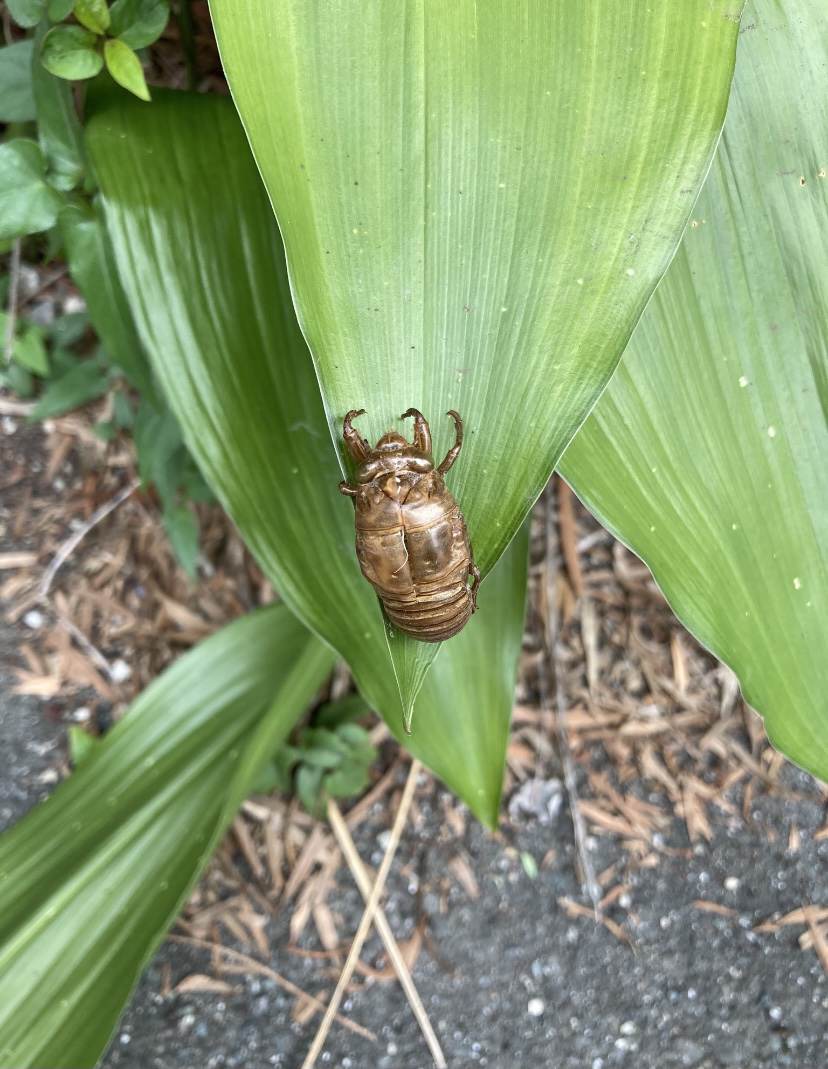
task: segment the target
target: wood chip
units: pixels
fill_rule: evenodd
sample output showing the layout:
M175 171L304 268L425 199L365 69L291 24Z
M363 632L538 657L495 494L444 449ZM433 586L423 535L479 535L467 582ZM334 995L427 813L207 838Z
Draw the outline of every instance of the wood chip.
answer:
M0 570L26 568L34 566L37 562L38 558L38 554L33 552L20 551L16 552L8 552L0 553Z
M731 908L712 901L700 899L694 899L691 904L701 911L708 912L728 917L732 917L737 915L737 911Z
M257 880L263 885L267 884L264 866L259 856L248 827L242 816L237 816L232 823L233 834L241 852Z
M476 877L467 858L461 854L458 854L448 862L448 866L457 881L472 901L477 900L480 894L479 887Z
M760 932L775 931L784 926L797 925L806 925L809 919L815 924L820 924L828 919L828 908L811 905L807 905L796 909L778 918L774 917L767 919L754 927L753 932Z
M235 986L225 981L202 974L194 973L182 979L173 989L173 993L177 994L190 993L209 993L225 995L243 994L243 988Z
M586 917L594 922L596 918L594 909L590 906L579 903L565 896L561 896L557 900L559 905L572 917ZM598 921L620 941L624 942L634 949L634 943L628 932L618 924L605 916L599 914Z
M806 921L808 929L812 942L824 972L828 975L828 941L823 927L816 924L812 916L811 907L806 907Z

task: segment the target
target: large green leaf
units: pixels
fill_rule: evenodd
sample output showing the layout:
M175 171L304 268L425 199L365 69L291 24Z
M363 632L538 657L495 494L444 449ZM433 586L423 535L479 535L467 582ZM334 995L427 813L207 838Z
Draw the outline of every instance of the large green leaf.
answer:
M615 378L565 455L562 471L596 515L645 559L678 615L738 675L746 698L765 718L772 741L794 760L828 780L828 665L824 653L828 624L828 183L828 25L822 0L756 0L746 12L730 109L717 159L677 256L638 327Z
M282 742L332 666L332 655L281 605L237 621L186 655L146 690L112 732L52 796L0 839L0 1063L10 1066L73 1067L94 1065L102 1052L136 980L177 913L224 830L266 760Z
M102 186L108 223L123 284L141 336L191 450L207 478L284 599L310 627L346 658L363 693L394 729L401 726L400 702L376 596L361 575L355 556L352 505L336 491L340 473L327 430L313 365L294 316L278 228L232 104L224 99L161 93L149 109L123 99L106 104L88 125L88 142ZM520 538L503 566L508 588L493 581L480 592L480 609L463 635L444 648L439 683L428 685L417 704L415 749L482 818L491 822L499 796L505 745L502 723L508 722L520 640L525 583L526 541ZM471 674L477 679L475 691L462 690Z
M667 0L656 5L617 0L371 0L213 0L211 6L225 70L282 230L299 320L315 359L331 433L340 447L343 470L353 469L341 446L342 416L352 408L367 409L359 428L373 442L413 404L431 420L438 454L446 453L453 432L445 410L456 408L467 422L466 452L452 479L484 577L512 538L567 443L605 385L654 286L670 261L710 160L723 121L736 44L741 0ZM436 651L422 645L403 651L401 671L418 680Z

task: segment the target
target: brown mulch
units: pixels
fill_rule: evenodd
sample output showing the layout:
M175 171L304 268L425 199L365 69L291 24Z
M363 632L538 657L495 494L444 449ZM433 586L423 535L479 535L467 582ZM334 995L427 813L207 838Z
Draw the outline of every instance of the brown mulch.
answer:
M506 802L526 784L560 775L555 726L549 707L549 663L541 619L556 618L569 746L579 777L579 806L590 836L609 835L621 842L627 861L599 875L603 911L625 891L625 867L658 865L661 856L689 849L668 845L683 828L688 842L711 838L717 820L749 817L756 792L788 793L779 776L786 762L768 745L760 719L743 704L734 678L677 622L645 566L614 539L559 484L556 529L561 549L559 563L548 556L541 502L533 542L528 615L505 778ZM276 596L219 507L199 507L203 542L197 583L190 582L171 553L153 497L137 490L87 533L56 574L45 599L40 590L44 573L74 531L135 478L134 452L128 439L105 443L91 429L107 413L105 402L25 432L41 436L33 466L30 448L8 465L0 481L4 501L13 502L13 517L0 557L0 596L9 622L41 620L21 643L15 690L40 697L55 714L71 720L79 707L112 706L114 717L179 654L239 614ZM178 924L181 936L213 949L214 977L188 979L198 990L212 990L240 965L220 948L229 938L267 961L266 921L277 910L290 909L290 952L317 959L324 974L336 975L349 941L333 905L343 862L329 826L308 816L292 798L276 795L248 800ZM380 720L371 729L381 754L372 789L345 814L351 830L377 812L373 803L382 800L391 812L404 758ZM464 805L443 799L442 834L455 842L454 857L438 891L444 901L453 884L474 899L478 879L461 846L469 815ZM828 927L824 908L813 906L768 924L801 924L801 945L824 954ZM395 972L383 961L359 964L356 982L392 979ZM428 934L418 928L401 948L412 965ZM314 1001L302 996L294 1003L298 1020L317 1012ZM591 906L561 900L570 915L594 915ZM627 931L602 915L600 920L620 939L629 940ZM5 397L0 408L21 414L19 403ZM313 931L319 950L308 949L303 933ZM826 791L814 783L815 796L825 799ZM698 909L723 909L699 900ZM98 718L84 720L93 731Z

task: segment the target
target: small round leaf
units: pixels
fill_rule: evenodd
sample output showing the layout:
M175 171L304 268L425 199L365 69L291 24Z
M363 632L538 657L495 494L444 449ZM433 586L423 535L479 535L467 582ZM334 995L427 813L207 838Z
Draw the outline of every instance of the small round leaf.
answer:
M48 0L47 7L47 11L49 18L52 22L61 22L65 19L72 13L74 6L74 0Z
M28 28L35 26L41 20L46 8L46 0L6 0L6 7L13 20L21 27Z
M104 55L107 68L116 82L131 92L142 100L149 101L150 97L141 63L134 51L120 40L116 39L108 39L104 45Z
M45 179L46 161L38 144L28 140L18 139L0 145L0 241L43 231L54 225L63 201L61 196Z
M110 13L105 0L76 0L74 7L74 15L81 24L96 34L103 34L110 26Z
M118 38L125 44L134 49L146 47L153 43L163 31L169 19L169 3L165 0L116 0L110 10L110 35Z
M98 37L88 30L78 26L57 26L48 32L44 38L41 48L41 59L44 66L50 73L68 80L88 79L99 73L103 65L103 60L96 48Z

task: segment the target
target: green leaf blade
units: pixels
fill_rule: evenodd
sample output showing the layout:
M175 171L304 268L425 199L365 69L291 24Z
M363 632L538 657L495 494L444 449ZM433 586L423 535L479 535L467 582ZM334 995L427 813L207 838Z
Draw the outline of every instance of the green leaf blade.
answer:
M336 491L341 474L330 440L313 367L294 315L278 229L235 112L227 100L159 92L151 109L122 98L92 117L88 129L90 151L101 180L108 224L122 281L144 344L194 457L280 595L302 620L347 660L362 694L395 730L402 733L402 710L377 598L361 573L355 556L353 507ZM441 684L419 697L412 726L418 754L488 820L499 796L505 749L500 728L489 737L475 727L482 721L508 724L523 617L502 608L495 586L481 590L481 610L469 625L479 683L473 706L452 696L469 670L462 635L440 647ZM505 603L525 597L525 560ZM482 613L490 614L488 624L476 625ZM432 738L431 722L444 724Z
M654 7L616 3L422 4L346 2L320 33L317 5L309 0L216 0L212 8L225 69L282 228L299 318L316 362L331 434L341 449L341 419L350 408L365 408L364 435L373 442L412 404L431 420L438 454L447 450L452 430L442 414L454 407L467 422L463 461L453 480L484 577L512 538L568 441L605 385L636 320L671 257L714 149L724 115L737 35L738 2L727 19L680 0Z
M467 426L464 451L450 484L466 518L477 563L484 579L523 521L565 447L603 390L644 307L673 254L721 132L733 66L741 0L711 12L685 0L656 5L540 0L401 4L394 0L345 0L321 29L316 0L214 0L212 11L225 71L280 224L299 320L315 361L329 428L344 472L353 473L341 439L342 418L350 409L366 409L360 428L372 444L412 405L430 420L439 457L453 441L446 410L457 409ZM393 653L400 679L414 691L436 653L423 645Z
M181 659L145 692L107 738L86 755L80 768L46 801L0 839L0 1055L8 1065L64 1067L95 1064L144 965L160 941L265 760L283 740L333 664L331 655L280 605L235 622Z
M648 564L678 615L709 648L736 672L746 699L764 718L771 740L791 758L823 779L828 778L828 675L822 650L828 626L828 511L828 325L825 280L828 276L828 187L819 176L828 111L828 45L821 5L808 0L754 0L749 9L751 31L742 37L729 113L720 150L682 246L635 333L615 378L565 455L560 469L589 507Z
M120 39L108 39L104 44L104 56L107 68L115 81L141 100L147 101L151 99L141 63L134 51Z

